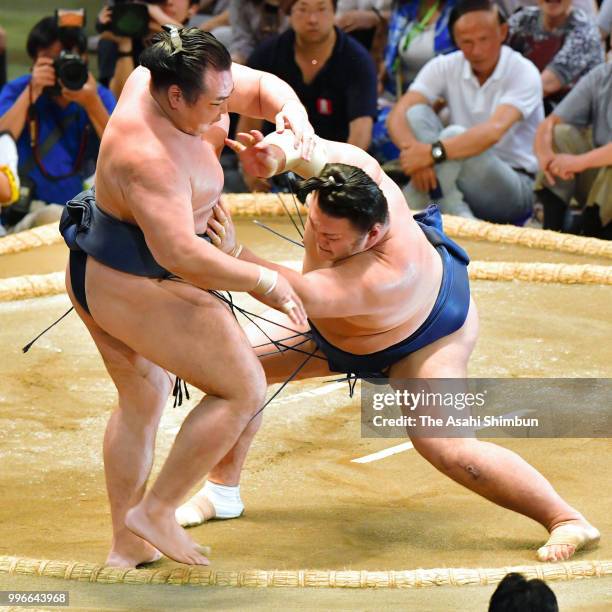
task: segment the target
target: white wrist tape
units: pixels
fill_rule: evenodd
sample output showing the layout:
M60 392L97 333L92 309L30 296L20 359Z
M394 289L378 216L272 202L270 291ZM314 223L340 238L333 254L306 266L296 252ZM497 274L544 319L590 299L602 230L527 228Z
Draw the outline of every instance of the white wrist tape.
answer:
M276 287L278 279L278 272L262 266L259 266L259 278L253 292L262 296L265 296L271 293Z
M295 138L294 132L286 130L282 133L272 132L265 137L264 142L277 146L283 151L286 160L283 172L292 171L304 178L308 178L319 175L327 163L328 157L327 150L324 144L319 137L315 136L315 146L313 152L309 161L304 160L300 155L300 149L294 148Z

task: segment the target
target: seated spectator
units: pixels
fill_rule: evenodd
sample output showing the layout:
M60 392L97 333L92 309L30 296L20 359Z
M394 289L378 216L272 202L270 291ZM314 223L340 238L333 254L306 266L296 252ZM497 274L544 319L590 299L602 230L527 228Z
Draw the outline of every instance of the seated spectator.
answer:
M612 239L612 116L610 111L612 98L612 64L601 64L584 76L548 118L538 128L535 144L535 149L541 171L536 182L536 193L544 208L544 228L555 230L569 229L565 222L567 208L574 198L583 209L581 227L574 229L588 236Z
M597 24L600 31L601 37L604 42L609 41L612 30L612 0L603 0L597 20Z
M288 21L285 14L280 8L280 0L230 0L229 11L232 30L232 41L229 49L233 60L238 63L244 64L258 45L269 37L285 30L288 26Z
M533 206L533 178L538 166L533 151L533 142L536 130L543 117L541 80L536 67L527 59L503 44L508 30L496 6L489 0L460 0L451 13L449 24L459 51L431 59L419 73L407 92L393 109L388 120L389 134L401 151L400 161L403 171L412 178L405 192L410 207L423 208L435 198L444 212L502 223L515 223L529 217ZM445 128L431 106L439 97L447 101L451 125Z
M516 573L509 573L501 581L490 599L488 612L558 612L559 608L555 594L545 582L539 579L532 579L528 581L523 575Z
M495 3L503 10L504 14L508 17L522 8L525 7L538 5L539 0L495 0ZM597 15L597 5L595 0L572 0L572 4L573 8L581 10L594 21Z
M111 89L117 100L125 83L130 74L139 63L139 57L151 37L160 31L162 25L170 23L179 26L186 25L194 14L198 6L198 0L163 0L159 2L146 4L149 18L148 32L144 38L140 39L116 36L108 30L103 31L98 42L98 61L100 82ZM98 22L103 26L109 25L111 18L111 7L105 4L98 16Z
M66 38L53 17L45 17L34 26L27 39L27 52L34 62L32 72L7 83L0 93L0 130L9 131L17 142L22 191L29 191L29 197L47 203L63 204L82 190L84 179L94 173L99 141L116 102L109 90L98 84L84 66L86 82L79 90L68 89L56 77L54 61L64 51L76 54L86 63L86 39L83 30ZM4 211L3 220L11 226L18 221L11 215L17 210L12 207ZM21 216L27 212L21 208Z
M349 143L366 150L370 143L373 120L376 113L376 70L372 58L363 46L334 25L335 2L331 0L294 0L286 3L291 27L284 33L274 36L257 47L248 62L248 66L274 74L291 85L306 108L311 122L317 134L322 138ZM262 121L241 116L237 131L242 132L261 128ZM258 181L249 181L251 189L256 184L262 188ZM272 131L270 125L265 131Z
M398 159L399 150L390 138L387 127L387 119L392 106L407 90L423 66L436 55L448 53L456 49L448 28L449 15L457 0L395 0L390 18L388 40L384 56L384 70L382 74L382 102L373 130L373 140L371 153L382 163Z
M227 48L231 47L232 35L232 29L230 24L229 5L229 0L203 0L199 5L199 9L198 14L192 17L187 24L187 27L197 27L203 30L211 33Z
M604 61L604 54L595 23L580 10L572 9L571 0L539 0L539 7L526 7L513 14L509 20L509 35L508 44L514 49L533 62L541 73L543 91L546 110L550 112L576 82L579 78Z
M392 2L391 0L338 0L336 12L336 25L345 32L349 34L361 42L368 50L372 49L375 34L378 28L388 22L391 12L390 10Z

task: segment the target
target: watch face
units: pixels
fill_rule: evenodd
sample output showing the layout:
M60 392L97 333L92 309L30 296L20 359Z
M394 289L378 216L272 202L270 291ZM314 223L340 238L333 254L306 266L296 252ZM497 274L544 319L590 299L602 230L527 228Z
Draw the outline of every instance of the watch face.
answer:
M432 148L431 152L432 156L435 160L441 159L443 156L443 152L440 146L435 144Z

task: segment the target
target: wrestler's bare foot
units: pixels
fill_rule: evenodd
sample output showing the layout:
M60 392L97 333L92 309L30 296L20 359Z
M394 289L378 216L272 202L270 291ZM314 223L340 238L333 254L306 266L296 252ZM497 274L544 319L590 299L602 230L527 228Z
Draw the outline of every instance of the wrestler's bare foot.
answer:
M161 558L162 554L153 546L126 528L123 532L117 534L113 541L112 547L105 563L106 566L125 568L134 568L142 564L155 562Z
M177 523L174 516L175 509L159 501L151 491L137 506L129 510L126 516L126 525L132 532L151 543L169 558L182 563L194 565L209 565L209 561L202 553L207 552L206 548L195 543Z
M596 547L600 538L600 534L598 530L587 522L584 518L560 522L553 526L550 532L549 540L537 552L537 556L540 561L546 562L565 561L572 557L574 553L580 550L587 550Z

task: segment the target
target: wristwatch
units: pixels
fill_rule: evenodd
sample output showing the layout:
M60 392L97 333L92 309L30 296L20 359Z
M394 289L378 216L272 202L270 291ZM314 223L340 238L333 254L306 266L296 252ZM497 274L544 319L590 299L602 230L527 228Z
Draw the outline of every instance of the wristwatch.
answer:
M431 155L435 164L441 163L447 159L446 151L441 141L435 141L431 146Z

